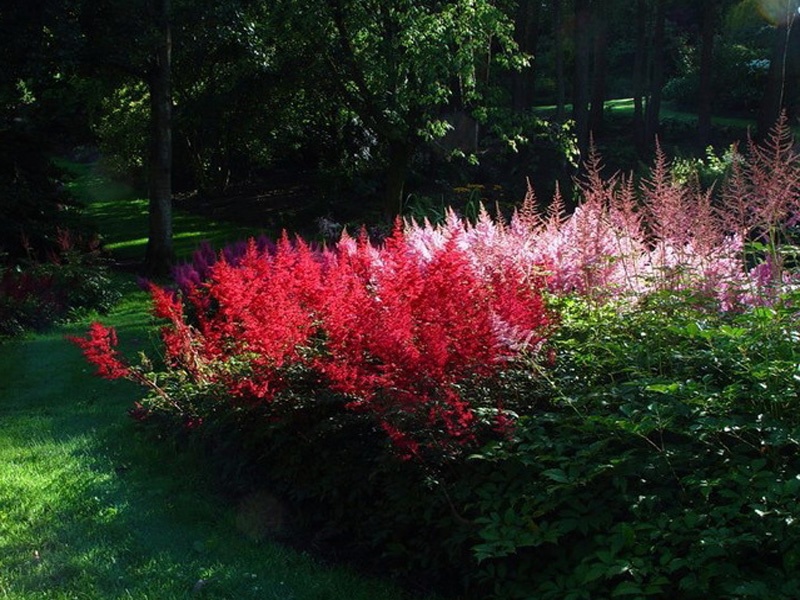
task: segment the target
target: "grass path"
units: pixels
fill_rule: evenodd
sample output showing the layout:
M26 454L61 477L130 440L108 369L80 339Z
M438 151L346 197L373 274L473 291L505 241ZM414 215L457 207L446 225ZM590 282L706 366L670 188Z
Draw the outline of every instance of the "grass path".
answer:
M130 382L107 382L95 377L77 349L63 337L83 334L91 318L47 333L0 343L0 599L142 599L165 600L182 598L221 599L397 600L404 597L400 590L385 583L361 578L345 570L322 567L309 557L264 540L258 541L237 526L237 509L217 495L198 458L145 438L125 414L140 391ZM146 294L137 289L129 276L117 275L124 298L102 322L118 327L122 348L130 351L146 346L153 335ZM115 207L103 198L100 181L92 191L103 212ZM116 198L117 209L136 210L136 201L125 204Z
M66 161L55 161L74 178L66 187L86 206L85 214L87 218L97 224L106 248L112 252L117 259L124 261L141 260L144 255L147 239L147 223L148 200L138 196L130 187L122 183L110 181L98 173L91 165L70 163ZM173 223L175 252L180 259L187 258L202 240L208 240L217 247L221 247L227 243L258 234L258 230L228 223L211 221L201 216L175 211Z

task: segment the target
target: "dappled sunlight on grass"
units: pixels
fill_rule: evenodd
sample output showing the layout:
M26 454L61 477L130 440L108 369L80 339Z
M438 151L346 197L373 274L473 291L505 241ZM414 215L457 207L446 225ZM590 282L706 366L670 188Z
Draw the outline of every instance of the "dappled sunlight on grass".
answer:
M143 393L133 382L99 380L76 346L65 339L66 335L83 336L90 321L98 319L118 329L121 351L131 356L155 340L157 327L149 309L149 295L138 288L132 277L115 272L111 281L125 294L109 315L93 315L50 332L0 342L0 598L61 600L126 598L164 600L183 598L396 600L406 595L387 583L365 579L345 570L324 568L310 558L266 540L256 541L237 529L235 508L217 490L202 458L168 441L148 438L125 413ZM89 212L116 256L137 257L144 253L147 201L126 197L118 187L107 188L89 172ZM194 216L176 215L176 250L186 257L203 238L222 243L242 236L243 230L202 221Z
M5 424L0 452L0 573L0 596L20 598L48 597L113 598L182 598L202 589L202 598L400 598L400 593L376 582L361 581L347 572L325 572L310 559L270 543L254 544L237 532L231 510L211 493L196 459L171 452L170 462L162 460L166 448L139 437L118 411L87 433L64 438L46 433L57 431L73 409L62 408L49 423L39 421L40 433L33 439L5 434L16 427L17 421Z
M326 572L310 559L267 542L255 543L237 530L234 511L215 492L199 458L165 443L147 439L124 414L139 391L126 382L105 382L94 377L78 350L62 338L63 331L5 343L0 348L4 358L0 371L0 543L0 597L27 598L183 598L202 588L202 598L401 598L401 593L383 584L364 581L344 571ZM121 339L145 335L148 317L139 312L140 324L132 323L132 307L122 307Z
M683 111L674 106L669 102L663 102L660 111L660 116L662 121L670 120L685 123L691 123L697 121L697 115L692 112ZM633 116L634 108L633 98L608 99L604 104L605 111L616 116ZM755 127L755 119L719 116L714 115L711 122L717 126L731 127L745 129L749 127ZM551 116L558 108L554 105L534 107L534 111L541 116ZM571 115L572 104L565 104L566 115Z
M95 166L55 161L75 178L65 186L85 205L84 214L97 228L101 234L104 245L118 259L128 261L143 260L147 243L149 202L143 194L126 184L112 181L98 172ZM199 244L206 240L219 248L234 241L261 234L259 229L210 220L177 209L173 215L173 244L178 260L187 260Z

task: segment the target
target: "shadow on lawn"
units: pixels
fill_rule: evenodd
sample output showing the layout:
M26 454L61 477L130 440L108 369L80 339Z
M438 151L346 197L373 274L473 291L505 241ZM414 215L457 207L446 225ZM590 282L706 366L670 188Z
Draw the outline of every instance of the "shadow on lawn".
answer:
M201 458L170 443L147 438L125 414L141 391L130 382L108 382L96 378L76 347L69 347L61 332L6 344L1 350L19 368L13 381L7 362L0 392L2 474L0 484L0 566L0 591L21 598L194 598L401 598L401 593L385 584L359 579L346 571L326 571L307 557L268 542L258 543L237 529L236 513L216 491ZM143 345L136 338L147 334L138 313L138 324L132 314L115 315L123 345ZM68 334L80 334L83 326L67 327Z

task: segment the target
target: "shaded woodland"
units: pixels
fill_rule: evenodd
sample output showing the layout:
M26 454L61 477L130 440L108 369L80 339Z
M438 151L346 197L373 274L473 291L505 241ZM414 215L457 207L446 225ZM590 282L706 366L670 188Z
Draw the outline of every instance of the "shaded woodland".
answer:
M529 179L545 199L557 180L566 190L593 142L610 168L632 171L651 158L656 138L677 156L706 157L709 145L719 158L733 141L764 133L784 109L793 125L800 114L800 35L797 0L724 0L550 1L462 0L443 2L344 0L210 1L204 0L42 0L0 10L4 65L0 80L0 209L4 251L14 256L23 252L21 237L46 245L53 237L50 214L61 201L47 159L55 154L98 160L101 168L146 190L150 198L150 237L145 261L150 272L166 272L172 260L172 206L176 201L211 214L255 220L267 228L307 229L320 215L337 222L392 219L397 214L423 215L438 207L473 200L519 202ZM614 99L628 100L615 109Z

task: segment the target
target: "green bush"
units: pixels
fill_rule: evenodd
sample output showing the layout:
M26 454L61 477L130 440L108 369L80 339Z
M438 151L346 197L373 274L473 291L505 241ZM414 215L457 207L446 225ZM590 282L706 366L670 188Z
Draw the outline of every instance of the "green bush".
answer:
M468 512L480 527L473 550L480 566L476 576L496 598L611 598L615 597L746 598L796 598L800 592L800 537L796 530L800 476L798 412L798 330L792 302L728 317L696 310L687 299L652 298L648 306L630 313L573 302L565 306L565 325L554 344L559 355L557 369L539 394L550 401L523 417L515 440L487 447L477 458L473 479L459 483L475 490Z
M112 285L108 269L98 262L96 252L85 253L75 250L71 250L48 262L26 261L13 266L0 267L0 337L15 335L31 330L41 331L60 321L72 319L92 309L103 312L109 309L120 295Z
M713 70L714 106L716 111L739 112L752 112L757 110L765 87L768 66L768 62L758 50L740 44L718 43L715 49ZM665 98L674 102L679 108L692 110L696 108L700 85L699 68L699 52L692 50L684 57L681 73L667 82L664 91Z

